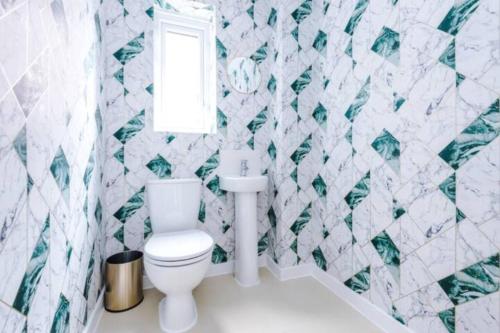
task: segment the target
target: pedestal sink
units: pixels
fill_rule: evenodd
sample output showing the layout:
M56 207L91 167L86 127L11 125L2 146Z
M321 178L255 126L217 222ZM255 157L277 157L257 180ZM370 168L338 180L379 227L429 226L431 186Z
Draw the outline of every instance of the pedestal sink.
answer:
M267 185L267 176L220 176L220 185L221 189L235 193L235 214L236 218L235 223L235 278L238 283L245 287L253 286L259 284L258 265L258 254L257 209L257 192L263 191Z

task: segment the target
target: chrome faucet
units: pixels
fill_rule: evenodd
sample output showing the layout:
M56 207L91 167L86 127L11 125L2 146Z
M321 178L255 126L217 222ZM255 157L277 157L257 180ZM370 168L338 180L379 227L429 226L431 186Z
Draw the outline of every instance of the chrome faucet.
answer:
M248 164L248 160L241 160L240 169L240 176L246 177L249 169Z

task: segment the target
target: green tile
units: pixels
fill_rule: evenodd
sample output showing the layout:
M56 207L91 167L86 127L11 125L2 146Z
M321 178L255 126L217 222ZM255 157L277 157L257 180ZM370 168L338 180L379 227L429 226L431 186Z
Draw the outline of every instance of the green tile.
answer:
M399 63L399 50L400 46L399 33L389 28L384 26L382 30L372 46L371 50L383 57L387 60L396 65L400 64Z
M350 192L346 196L344 199L348 205L352 210L356 208L363 200L363 199L369 195L370 191L370 172L368 171L358 182Z
M170 134L166 136L165 139L165 143L168 144L169 144L173 141L174 141L176 137L174 135Z
M93 246L90 257L89 262L87 266L87 271L83 295L86 300L88 300L90 287L91 285L94 268L95 261L94 257L95 253L94 250L94 246Z
M455 308L451 308L442 311L438 313L438 316L441 320L448 331L450 333L455 333Z
M295 164L295 165L299 165L302 160L304 159L307 154L309 154L312 148L312 134L309 134L306 138L290 157L291 159Z
M325 126L327 121L327 115L328 111L327 110L321 103L318 103L317 107L313 110L313 117L320 126Z
M400 252L396 245L387 233L383 231L372 239L371 242L379 255L382 259L384 263L391 273L396 280L399 281L400 273Z
M249 57L256 62L258 64L260 64L267 58L268 54L268 43L266 42L258 48L254 54Z
M354 11L349 20L344 30L347 34L353 35L356 28L361 19L363 14L368 6L369 2L368 0L359 0L356 5Z
M268 25L274 28L276 24L277 20L278 13L276 9L275 8L271 8L270 14L269 14L267 22Z
M345 114L344 114L346 118L353 122L357 116L362 110L363 107L367 102L370 96L370 77L368 77L365 83L361 88L352 104L349 107Z
M291 15L297 24L299 24L312 13L312 7L313 1L311 0L306 0L301 3L299 7L291 13Z
M125 144L139 132L145 127L145 110L142 110L135 116L131 119L122 127L112 135L123 144Z
M310 222L311 218L312 203L309 203L292 225L291 224L290 230L297 236L298 236L302 229Z
M259 239L258 244L258 255L260 255L266 251L269 246L269 232L267 232Z
M126 163L125 162L124 160L125 156L124 150L124 146L122 145L113 155L116 160L122 164Z
M327 271L327 262L325 257L320 247L318 246L313 250L312 255L315 261L316 265L324 271Z
M345 285L355 292L359 294L361 294L370 289L370 266L368 266L362 270L349 279L344 282Z
M102 206L99 198L98 197L94 213L95 218L98 225L100 225L102 221L103 212L102 211Z
M312 79L311 74L312 76L312 66L310 66L292 83L291 87L297 96L298 95L311 83Z
M344 221L351 232L352 232L352 227L353 219L352 212L348 214L344 219Z
M70 304L67 298L61 293L59 297L57 308L53 318L52 324L51 328L50 333L66 333L70 331L70 326L69 328L70 320Z
M440 55L439 61L444 64L455 70L456 66L455 63L455 39L453 39L441 56Z
M228 123L227 117L223 111L218 108L217 109L217 127L219 130L228 128L227 127Z
M170 163L164 158L159 154L157 154L153 159L146 164L146 167L161 179L170 177L172 172L172 167Z
M144 32L130 41L123 47L117 51L112 55L123 65L124 65L134 58L144 50Z
M69 202L70 174L70 167L63 150L60 145L50 166L50 170L53 177L62 194L62 195L66 202Z
M439 281L438 282L439 284L453 304L458 305L498 291L499 289L500 270L499 261L499 253L466 268Z
M254 10L255 10L253 5L249 7L246 12L247 12L248 16L249 15L252 20L254 19Z
M312 185L319 197L322 198L326 197L327 193L327 186L321 175L318 174L316 178L313 180Z
M277 83L276 78L271 73L271 76L268 82L267 87L268 90L273 96L276 91L277 85Z
M479 0L466 0L462 1L459 1L454 4L438 27L439 30L446 32L452 35L456 35L474 12L475 12L479 5Z
M120 69L113 74L113 76L119 83L123 85L124 83L124 67L121 67Z
M131 197L129 199L123 206L119 208L119 210L115 212L113 216L119 220L120 222L125 223L129 217L135 214L136 211L141 208L144 204L144 195L145 187L143 187Z
M393 199L393 208L392 213L394 221L395 220L399 218L406 213L406 210L404 208L397 200Z
M396 320L400 322L401 324L406 325L406 323L402 315L394 305L392 305L391 314L392 317Z
M277 154L276 148L272 140L268 147L267 151L270 158L273 162L276 158Z
M313 48L317 50L319 53L323 54L326 52L324 52L327 45L327 34L321 30L319 30L313 42Z
M268 211L267 215L271 226L272 228L276 228L277 223L277 219L276 215L272 206L271 206Z
M208 182L206 186L213 194L220 198L221 197L223 197L226 193L226 191L222 190L220 187L220 181L218 176L216 176Z
M443 181L439 186L439 187L443 194L445 194L454 204L456 201L456 177L454 172L453 174Z
M291 242L290 248L296 255L298 252L298 242L296 237L292 243Z
M29 262L13 303L11 306L22 314L27 315L34 297L49 255L50 223L49 215L47 216Z
M124 237L124 227L122 224L116 231L113 235L113 239L114 238L122 244L125 244Z
M256 132L266 123L268 115L268 110L267 105L263 110L259 112L256 116L247 126L248 130L253 134L255 135Z
M217 38L216 39L216 40L217 60L225 60L227 57L227 50L223 43Z
M404 98L396 93L393 94L394 99L393 104L393 111L396 112L400 109L403 104L404 104L405 100Z
M210 156L204 163L204 164L197 169L195 173L198 177L204 180L219 166L220 160L219 150L218 150Z
M400 168L400 143L391 133L384 129L380 135L373 141L371 145L375 151L379 154L394 171L399 174Z
M228 258L227 256L227 252L221 247L217 244L216 243L212 252L212 256L211 260L213 264L218 264L227 262Z
M456 72L456 87L457 87L465 80L465 76L462 74L458 72Z
M151 235L153 231L152 228L151 221L150 217L147 217L144 221L144 239L146 239Z
M482 148L494 140L500 133L500 121L499 100L497 99L492 105L459 134L457 138L444 148L439 154L440 157L454 169L456 170L476 154L480 152Z
M206 206L205 201L201 200L198 215L198 220L202 223L204 223L206 218Z
M465 219L466 217L465 215L460 209L456 208L456 223L458 223Z

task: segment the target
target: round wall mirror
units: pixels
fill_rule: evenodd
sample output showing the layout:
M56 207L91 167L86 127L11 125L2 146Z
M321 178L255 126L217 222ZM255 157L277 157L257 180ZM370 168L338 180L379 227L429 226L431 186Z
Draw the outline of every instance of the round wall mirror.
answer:
M261 78L261 74L258 67L256 62L250 58L242 57L237 57L232 60L229 64L227 68L227 73L231 84L233 88L239 92L244 93L251 93L257 90L260 84Z

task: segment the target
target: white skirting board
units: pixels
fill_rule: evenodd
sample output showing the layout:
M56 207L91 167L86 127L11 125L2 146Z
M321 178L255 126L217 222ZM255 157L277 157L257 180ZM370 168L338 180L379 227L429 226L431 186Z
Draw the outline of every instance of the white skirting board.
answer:
M412 333L414 332L399 322L376 306L364 297L356 293L339 281L316 266L314 265L311 271L311 276L323 285L338 297L348 304L381 330L388 333Z
M387 333L413 333L413 331L403 325L373 304L362 296L354 292L336 279L325 272L313 264L303 264L295 266L282 268L278 265L267 255L263 255L259 257L259 266L267 268L278 280L283 281L305 277L312 277L366 318L381 330ZM90 316L83 333L93 333L97 332L97 327L104 310L103 301L104 287L99 297L95 308ZM211 277L230 274L234 273L234 261L227 261L229 262L210 266L209 270L206 277ZM144 289L150 289L154 287L146 275L144 275L143 286Z

